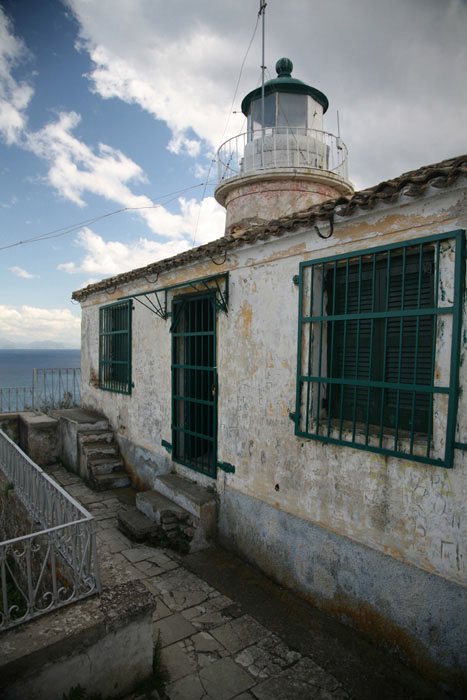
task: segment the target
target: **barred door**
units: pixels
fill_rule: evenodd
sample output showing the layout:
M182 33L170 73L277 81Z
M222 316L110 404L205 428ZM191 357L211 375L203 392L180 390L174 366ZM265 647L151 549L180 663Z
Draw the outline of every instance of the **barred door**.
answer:
M173 455L175 460L195 470L212 477L216 477L217 387L216 360L216 336L215 332L216 312L213 294L192 297L186 296L173 300L172 348L172 405Z

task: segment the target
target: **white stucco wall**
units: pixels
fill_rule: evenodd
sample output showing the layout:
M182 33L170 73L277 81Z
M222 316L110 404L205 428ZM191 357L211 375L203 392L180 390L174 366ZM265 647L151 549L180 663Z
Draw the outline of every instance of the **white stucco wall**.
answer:
M161 275L156 286L161 287L230 270L229 314L217 312L218 400L218 459L236 465L234 475L219 471L216 484L222 504L224 489L256 498L263 503L451 581L467 585L467 454L457 449L453 470L296 437L289 412L295 410L298 290L293 283L300 261L364 249L467 227L467 213L460 185L450 190L433 190L417 201L406 199L393 206L379 205L375 210L336 220L334 235L326 240L319 238L313 228L289 232L281 237L234 249L221 267L208 260ZM171 462L160 440L171 442L171 353L170 320L164 321L136 302L133 314L133 389L131 397L98 390L95 379L98 368L98 307L130 294L152 289L146 281L92 296L83 302L82 353L83 405L96 408L109 418L118 435L141 451L143 461L134 468L140 480L150 487L156 473L172 468L200 482L213 483L210 479ZM457 441L467 443L466 351L467 315L463 325ZM319 224L326 234L329 225Z

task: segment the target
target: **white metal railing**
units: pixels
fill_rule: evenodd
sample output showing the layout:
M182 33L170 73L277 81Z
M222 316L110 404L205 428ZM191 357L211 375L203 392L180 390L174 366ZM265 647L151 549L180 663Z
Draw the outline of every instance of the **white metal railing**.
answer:
M334 173L348 180L348 155L347 148L341 139L330 133L313 129L284 127L267 128L241 134L225 142L219 149L217 155L219 184L229 179L266 169L279 168L290 168L305 170L316 169Z
M0 542L0 631L18 625L39 615L100 592L100 584L96 545L95 522L92 516L23 452L4 432L0 430L0 469L8 482L2 492L3 507L0 516L0 526L5 531L9 508L10 488L21 502L30 519L29 527L27 522L17 523L22 530L31 530L30 534Z
M32 410L34 404L33 397L33 389L31 385L30 387L14 387L0 388L0 413Z
M80 389L81 385L81 368L42 368L33 370L32 387L14 387L0 388L0 413L31 410L40 411L47 411L51 409L69 408L81 405Z
M34 409L38 411L43 410L63 408L69 408L75 406L80 406L80 398L81 372L80 368L42 368L40 369L33 369L33 391Z

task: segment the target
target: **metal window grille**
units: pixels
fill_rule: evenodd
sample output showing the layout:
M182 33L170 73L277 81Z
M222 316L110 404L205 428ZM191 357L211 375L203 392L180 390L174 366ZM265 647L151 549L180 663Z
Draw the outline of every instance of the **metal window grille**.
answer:
M216 355L216 311L215 296L211 294L199 296L185 296L174 299L173 304L172 343L172 410L173 456L174 460L211 477L216 477L217 388Z
M131 324L132 304L131 299L99 308L99 388L110 391L127 394L131 394L132 383L131 378Z
M296 435L446 467L452 467L456 421L463 281L464 231L454 231L442 235L306 262L300 264L297 388L295 420Z

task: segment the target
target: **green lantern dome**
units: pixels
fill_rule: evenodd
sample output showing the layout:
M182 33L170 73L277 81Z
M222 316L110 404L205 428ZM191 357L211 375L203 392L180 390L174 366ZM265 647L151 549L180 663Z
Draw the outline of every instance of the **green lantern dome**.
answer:
M309 95L311 97L323 107L323 114L327 111L329 104L327 97L322 92L291 76L293 68L293 63L289 58L283 57L276 62L276 67L277 77L268 81L264 85L264 93L265 97L277 92L284 92L288 93ZM250 111L251 102L261 98L262 94L262 88L257 88L245 96L241 104L241 108L244 115L247 117Z

